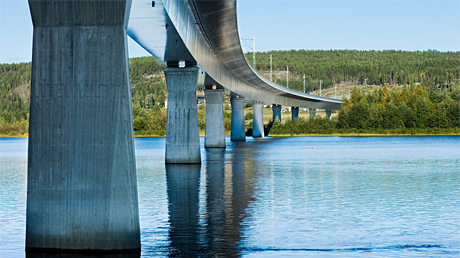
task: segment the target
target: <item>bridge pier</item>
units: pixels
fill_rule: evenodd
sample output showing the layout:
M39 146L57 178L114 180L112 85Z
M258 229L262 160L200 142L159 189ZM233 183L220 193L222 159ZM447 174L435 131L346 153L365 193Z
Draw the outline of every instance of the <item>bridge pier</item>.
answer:
M264 137L264 133L263 114L263 102L255 100L253 100L253 121L252 136L255 137Z
M291 120L296 120L298 119L299 111L299 107L291 107Z
M224 89L205 89L206 103L206 117L205 140L205 148L226 148L225 136L224 119L223 107L224 93Z
M182 68L169 66L164 69L168 92L167 128L166 141L165 160L167 164L175 163L176 164L196 164L201 163L200 142L199 137L198 118L196 96L196 91L198 80L199 67L195 66L191 66Z
M281 123L281 105L272 104L274 105L272 105L273 117L273 121L277 121L276 120L277 117Z
M27 202L26 221L26 251L46 251L50 249L68 251L116 251L125 250L140 251L140 234L134 144L126 30L131 1L43 1L28 1L34 27L32 65L28 155Z
M314 108L309 108L309 113L311 118L312 117L316 116L316 109Z
M330 120L331 119L332 111L333 110L327 109L326 110L326 118L327 116Z
M237 95L232 93L230 101L231 101L232 114L231 121L231 141L244 141L246 140L245 131L244 108L245 101L244 97Z

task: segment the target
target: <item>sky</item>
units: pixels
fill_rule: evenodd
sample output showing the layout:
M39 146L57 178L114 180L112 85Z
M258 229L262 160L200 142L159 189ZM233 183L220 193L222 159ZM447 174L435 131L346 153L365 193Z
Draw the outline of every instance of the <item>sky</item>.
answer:
M373 0L349 1L343 0L339 1L287 0L237 0L238 22L240 37L245 39L256 38L256 51L312 49L325 49L387 50L392 49L410 51L434 49L441 51L460 51L460 0L439 0L435 1L419 0L393 0L381 1ZM31 61L33 27L28 6L27 0L0 0L0 63L14 63ZM150 55L138 46L135 42L129 39L129 49L130 57ZM251 51L249 47L244 46L244 52Z

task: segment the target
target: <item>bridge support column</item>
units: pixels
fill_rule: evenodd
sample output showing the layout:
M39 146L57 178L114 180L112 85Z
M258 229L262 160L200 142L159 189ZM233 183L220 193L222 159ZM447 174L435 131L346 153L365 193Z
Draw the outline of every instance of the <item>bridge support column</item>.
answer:
M309 113L311 118L312 117L316 116L316 109L314 108L309 108Z
M184 67L186 68L170 67L166 67L164 71L167 85L168 93L167 127L166 140L165 160L167 164L196 164L201 163L199 132L196 93L199 69L197 66Z
M273 117L273 121L277 121L276 120L277 117L281 123L281 105L272 104L274 105L272 105Z
M264 133L263 114L263 102L255 100L253 100L253 123L252 136L255 137L264 137Z
M299 107L291 107L291 120L296 120L298 119L299 111Z
M246 141L245 132L244 108L244 106L245 102L244 97L237 95L232 95L231 100L230 98L232 111L231 124L231 141Z
M225 135L223 108L224 93L224 89L205 89L206 105L206 117L205 140L205 148L226 148Z
M331 119L332 111L333 110L327 109L326 110L326 118L327 116L330 120Z
M126 31L131 1L43 1L28 1L34 27L33 42L29 134L26 226L26 250L44 251L48 249L61 250L111 251L124 250L140 251L140 235L131 100Z

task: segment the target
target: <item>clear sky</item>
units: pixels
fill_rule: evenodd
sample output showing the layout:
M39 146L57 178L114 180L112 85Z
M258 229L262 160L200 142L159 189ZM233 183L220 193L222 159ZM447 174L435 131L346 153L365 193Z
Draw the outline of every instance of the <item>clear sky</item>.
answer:
M359 1L267 0L238 0L238 21L241 38L249 38L256 37L256 51L299 49L338 49L383 50L389 49L413 51L418 50L436 49L442 51L460 51L460 0L441 0L433 1L421 0L379 1L373 0ZM31 60L32 26L27 0L0 0L0 63L27 62ZM145 56L149 54L144 51L133 41L129 39L129 46L130 56ZM243 50L250 51L249 47Z

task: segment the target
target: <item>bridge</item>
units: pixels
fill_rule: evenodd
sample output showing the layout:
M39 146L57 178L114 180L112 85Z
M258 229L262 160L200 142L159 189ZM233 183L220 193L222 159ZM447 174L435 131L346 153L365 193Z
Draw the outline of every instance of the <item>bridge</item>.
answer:
M205 147L225 148L223 109L224 88L231 90L232 120L231 140L235 141L244 140L244 100L252 100L254 110L253 137L263 137L263 104L273 104L273 118L280 117L281 105L292 107L293 120L297 117L299 108L326 109L328 114L340 107L342 101L297 92L271 82L251 67L245 59L240 45L236 17L236 1L225 0L205 1L194 0L156 1L134 0L93 1L87 0L62 1L28 0L34 27L32 66L28 161L28 185L26 223L26 249L30 251L51 250L140 251L140 233L129 71L127 45L127 34L153 55L166 64L165 73L168 90L168 113L166 149L166 163L187 164L201 163L195 90L197 85L199 66L206 71L205 90L207 102Z

